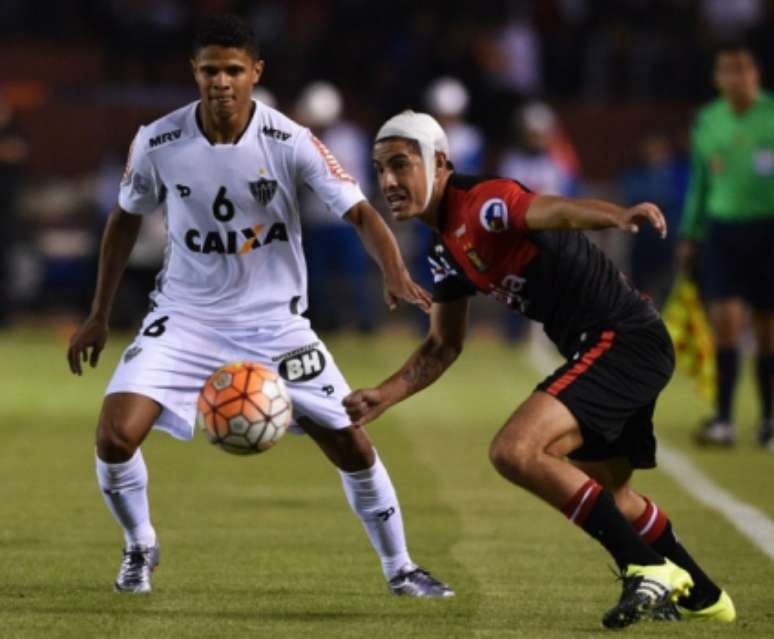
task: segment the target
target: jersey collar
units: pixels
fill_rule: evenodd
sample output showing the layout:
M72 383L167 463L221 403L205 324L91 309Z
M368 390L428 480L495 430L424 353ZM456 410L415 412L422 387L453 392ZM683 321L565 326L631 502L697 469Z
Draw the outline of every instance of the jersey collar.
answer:
M210 141L204 130L200 114L201 101L198 101L194 109L194 118L196 126L202 136L210 146L227 146L224 144L216 144ZM256 101L252 99L251 104L250 116L243 129L236 138L232 144L235 146L241 141L245 134L250 128L255 116L256 110Z

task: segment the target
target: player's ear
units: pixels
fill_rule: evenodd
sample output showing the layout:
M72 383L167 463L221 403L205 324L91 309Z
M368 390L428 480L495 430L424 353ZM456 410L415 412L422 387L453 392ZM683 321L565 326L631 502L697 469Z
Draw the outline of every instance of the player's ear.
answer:
M257 84L260 80L264 69L264 60L256 60L253 64L253 85Z
M760 68L753 60L752 68L752 72L754 75L755 79L755 83L759 85L760 83Z
M445 153L439 152L435 152L435 169L437 173L446 168L448 161Z
M721 79L720 60L720 56L717 56L714 63L713 72L713 83L714 87L718 92L722 92L723 84Z

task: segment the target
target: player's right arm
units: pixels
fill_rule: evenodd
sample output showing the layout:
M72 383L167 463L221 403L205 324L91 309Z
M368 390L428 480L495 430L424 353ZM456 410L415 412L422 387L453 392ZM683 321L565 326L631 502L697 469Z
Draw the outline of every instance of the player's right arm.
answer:
M141 126L130 147L126 168L119 189L118 205L110 215L102 237L96 287L90 314L71 339L67 355L70 368L73 373L80 375L82 371L81 363L87 361L94 368L97 364L99 356L107 340L109 316L117 289L138 236L143 215L157 210L164 192L149 155L148 130Z
M400 369L374 389L359 389L351 393L342 401L353 425L361 427L377 418L391 406L403 400L435 382L457 358L462 350L466 332L469 298L464 297L450 302L434 303L431 308L431 323L428 335Z
M107 339L109 317L117 289L138 236L143 216L131 214L117 207L110 215L102 237L101 244L96 288L89 316L71 338L67 355L71 373L82 375L81 363L88 361L92 368L96 366Z

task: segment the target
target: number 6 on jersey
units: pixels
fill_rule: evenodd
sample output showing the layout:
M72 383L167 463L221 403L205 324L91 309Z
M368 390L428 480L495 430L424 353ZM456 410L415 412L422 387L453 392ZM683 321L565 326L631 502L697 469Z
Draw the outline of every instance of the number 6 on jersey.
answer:
M235 209L233 202L226 198L226 192L227 190L225 186L221 186L218 191L212 206L213 215L218 221L223 222L229 221L234 217Z

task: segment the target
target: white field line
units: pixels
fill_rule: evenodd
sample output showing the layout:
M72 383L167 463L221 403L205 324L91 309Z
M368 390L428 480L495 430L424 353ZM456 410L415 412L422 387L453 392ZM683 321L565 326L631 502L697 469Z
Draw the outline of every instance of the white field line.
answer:
M672 448L659 441L658 458L659 468L665 472L690 495L699 502L723 515L742 535L746 537L765 554L774 561L774 522L764 513L755 507L736 498L730 493L716 484L708 477L689 459Z
M700 503L721 514L743 535L771 559L774 560L774 521L759 509L734 497L731 493L719 486L706 475L688 458L671 447L664 444L662 439L658 445L658 468L671 477L683 490ZM554 358L540 341L533 339L528 351L528 358L533 369L546 376L558 365L553 362Z

